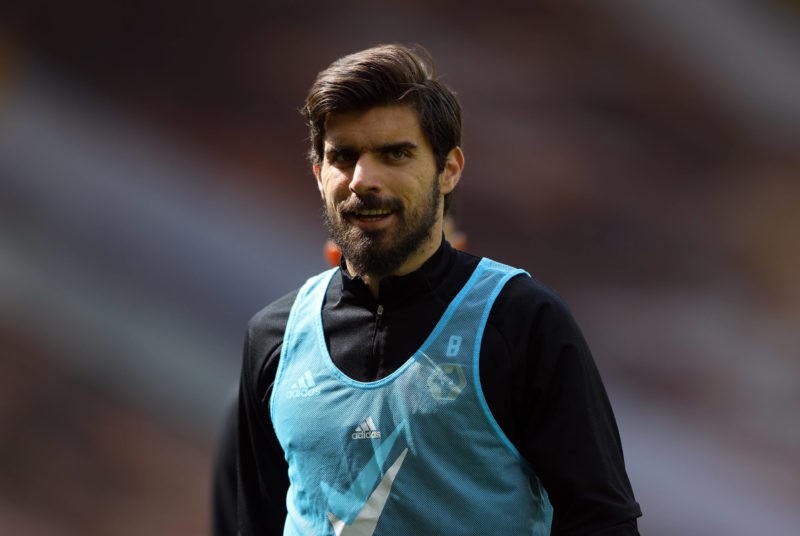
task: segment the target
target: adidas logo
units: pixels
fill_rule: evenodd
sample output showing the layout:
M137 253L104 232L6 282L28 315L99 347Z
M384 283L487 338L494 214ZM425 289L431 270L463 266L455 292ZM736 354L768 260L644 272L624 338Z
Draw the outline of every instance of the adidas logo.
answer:
M321 387L317 386L310 370L307 370L300 379L295 382L288 390L286 394L287 398L301 398L317 396L321 393Z
M381 433L377 429L372 418L373 417L367 417L360 425L356 427L352 437L354 439L370 439L381 438Z

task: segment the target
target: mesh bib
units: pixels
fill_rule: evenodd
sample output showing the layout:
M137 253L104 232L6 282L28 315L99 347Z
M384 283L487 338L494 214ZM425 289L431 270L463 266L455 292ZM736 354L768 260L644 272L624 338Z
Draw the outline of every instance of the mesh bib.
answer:
M479 358L482 336L492 304L509 278L525 272L483 258L466 284L456 296L422 346L397 371L378 381L366 383L352 380L336 368L326 348L321 317L324 295L336 268L310 279L300 290L289 317L271 403L272 421L289 465L288 512L284 535L481 535L549 535L553 510L539 481L492 417L480 387Z

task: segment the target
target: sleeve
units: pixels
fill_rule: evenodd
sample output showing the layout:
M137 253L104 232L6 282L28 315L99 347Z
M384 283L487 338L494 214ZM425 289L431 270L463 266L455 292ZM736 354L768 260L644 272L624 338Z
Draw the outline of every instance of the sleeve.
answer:
M289 487L288 468L282 449L272 426L269 411L269 402L279 361L283 333L294 296L290 295L273 304L253 318L250 323L245 341L242 369L239 390L236 441L237 503L238 533L244 536L257 535L282 535L286 516L286 495Z
M237 530L236 509L237 479L236 460L236 433L238 386L233 391L233 395L226 405L226 411L224 421L220 430L218 440L214 454L212 472L211 526L213 536L219 536L235 534Z
M620 437L611 405L598 370L588 346L570 311L555 293L534 280L520 277L512 280L496 302L492 315L508 360L506 368L509 400L497 407L507 408L505 416L498 420L524 458L528 460L547 492L554 511L552 535L602 534L608 536L637 535L636 519L641 513L626 472Z

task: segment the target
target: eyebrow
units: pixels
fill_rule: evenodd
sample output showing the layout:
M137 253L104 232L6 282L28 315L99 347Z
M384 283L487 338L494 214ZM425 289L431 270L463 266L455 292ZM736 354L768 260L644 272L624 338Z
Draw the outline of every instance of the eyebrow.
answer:
M330 146L325 149L325 155L340 153L338 154L359 154L365 151L371 151L381 153L385 153L397 150L414 150L418 148L417 144L410 141L401 141L365 148L358 148L348 145L339 145L333 142L328 142Z
M417 144L409 141L402 141L400 142L391 143L375 147L373 150L380 153L385 153L397 150L413 150L418 148Z
M325 149L325 155L340 154L357 154L358 150L354 147L343 145L331 145Z

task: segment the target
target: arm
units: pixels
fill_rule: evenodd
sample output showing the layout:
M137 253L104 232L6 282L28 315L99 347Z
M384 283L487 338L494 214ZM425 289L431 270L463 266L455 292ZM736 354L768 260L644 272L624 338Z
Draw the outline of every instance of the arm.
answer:
M255 316L250 322L244 348L243 362L239 392L237 423L237 508L238 528L241 535L282 535L286 514L286 496L289 485L288 470L283 451L273 429L269 412L269 403L280 355L283 333L294 296L291 294L272 304Z
M635 519L640 515L625 469L620 437L612 409L598 371L583 339L573 332L571 339L562 339L554 334L553 362L541 373L543 381L537 387L538 399L532 407L524 435L525 456L530 460L548 492L554 508L553 534L584 534L637 535Z
M482 363L481 376L492 376L486 386L488 392L492 385L511 385L510 389L496 389L486 393L488 402L500 425L521 453L531 464L546 490L554 509L553 534L637 535L636 518L642 514L635 500L625 468L617 425L606 392L590 351L581 332L568 309L556 294L531 278L519 277L510 281L494 305L487 329L486 344L491 344L497 365L491 374Z
M237 519L236 502L237 487L236 450L236 426L238 406L238 385L233 394L237 397L232 397L226 405L225 418L219 434L218 442L214 454L212 472L212 496L211 507L212 535L217 536L236 534Z

